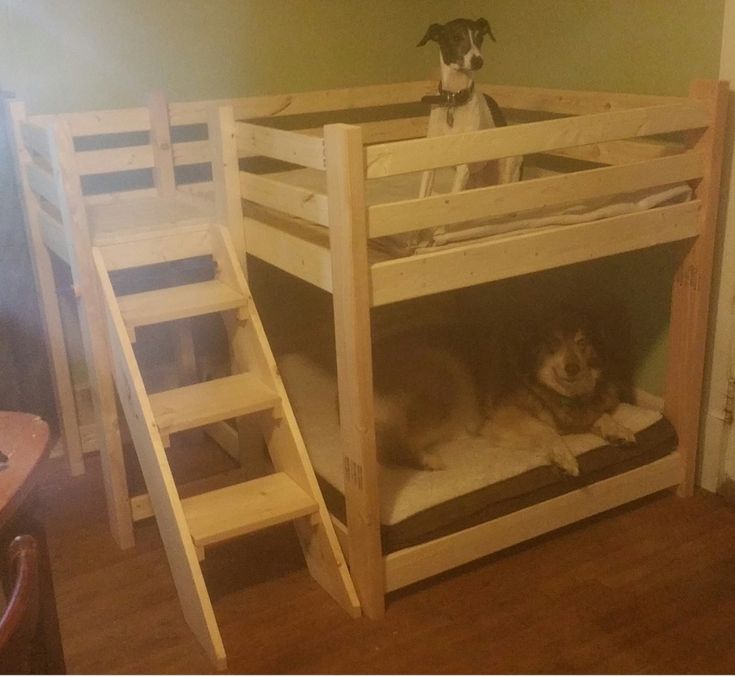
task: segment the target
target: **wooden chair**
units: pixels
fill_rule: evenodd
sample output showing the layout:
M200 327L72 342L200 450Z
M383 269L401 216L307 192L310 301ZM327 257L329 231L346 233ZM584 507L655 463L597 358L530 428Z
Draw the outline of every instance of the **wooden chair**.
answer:
M37 673L41 657L38 651L38 632L40 603L38 565L38 544L32 536L23 535L15 537L8 549L8 569L10 573L10 589L7 593L8 602L0 621L0 672L7 674L19 673L26 674Z

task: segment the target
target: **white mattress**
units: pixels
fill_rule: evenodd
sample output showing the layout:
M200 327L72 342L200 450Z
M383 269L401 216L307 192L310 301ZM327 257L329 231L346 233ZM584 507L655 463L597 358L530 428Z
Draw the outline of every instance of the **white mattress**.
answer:
M381 522L385 525L396 524L418 513L447 501L547 464L539 452L534 450L522 451L493 447L482 436L454 440L442 446L439 451L447 467L440 471L420 471L404 468L380 466ZM335 376L330 370L304 353L292 353L279 358L279 367L316 472L335 488L343 492L343 471L337 405ZM659 412L622 403L613 414L614 418L638 433L662 418ZM568 445L576 456L595 448L605 446L602 439L590 434L566 435Z

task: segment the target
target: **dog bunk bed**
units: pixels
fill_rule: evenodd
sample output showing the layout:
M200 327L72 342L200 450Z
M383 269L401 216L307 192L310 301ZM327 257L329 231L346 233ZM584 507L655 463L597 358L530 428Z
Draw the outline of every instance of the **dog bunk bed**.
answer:
M189 166L206 164L212 160L206 139L193 137L218 105L231 107L231 134L241 166L236 181L242 201L243 230L232 228L233 238L249 254L332 294L335 344L330 357L307 353L283 357L279 364L367 615L381 617L385 593L602 511L672 486L685 495L693 491L703 365L727 92L726 83L696 82L687 98L482 86L517 124L504 128L426 139L427 111L413 105L435 89L434 81L212 102L170 103L167 111L178 184ZM631 408L618 413L639 432L640 444L633 450L600 449L588 435L572 442L583 469L581 480L560 482L557 474L531 455L504 473L491 473L474 485L460 469L387 478L377 463L372 408L371 308L672 242L683 242L687 250L674 278L664 416ZM83 136L122 134L152 129L148 109L57 116L70 126L82 179L153 167L161 144L143 150L140 140L83 152ZM524 156L528 171L520 183L417 198L420 171L517 155ZM84 196L87 204L121 209L128 200L149 196L153 188L124 186ZM412 481L440 499L398 508L388 517L385 506ZM67 379L53 302L43 304L57 354L54 363L57 382ZM205 194L213 188L207 177L195 176L180 191ZM452 495L465 505L460 513L440 514ZM480 451L467 447L457 451L468 469ZM52 250L61 247L48 228L39 235ZM572 161L573 172L563 163L553 171L545 169L547 159ZM333 416L335 391L339 396L340 422ZM511 487L509 474L520 476L521 488ZM44 124L46 118L25 118L21 112L15 118ZM441 490L442 477L456 486ZM336 360L336 381L327 364ZM66 413L75 405L65 396ZM402 527L388 536L386 526Z
M296 95L275 115L238 124L240 155L261 155L291 164L280 172L240 172L247 253L333 294L335 355L322 336L301 352L282 357L279 365L367 614L378 617L383 613L385 593L583 518L672 486L687 494L693 490L710 276L722 154L726 85L698 81L687 99L485 86L511 119L532 121L505 128L427 139L419 117L320 126L297 115L317 110L310 98ZM535 455L497 455L492 468L481 440L458 440L449 445L446 470L433 472L381 467L376 460L372 395L371 308L675 241L686 243L687 252L674 281L664 413L622 405L615 415L638 432L638 444L631 449L611 449L589 434L568 440L582 467L581 479L564 478ZM518 183L417 198L421 171L516 155L526 157L529 178ZM384 96L389 89L366 89L325 94L321 106L327 123L340 117L334 111L397 103ZM539 160L550 156L580 161L573 171L546 171ZM431 82L404 86L399 104L415 98ZM336 392L339 398L339 420L334 406Z

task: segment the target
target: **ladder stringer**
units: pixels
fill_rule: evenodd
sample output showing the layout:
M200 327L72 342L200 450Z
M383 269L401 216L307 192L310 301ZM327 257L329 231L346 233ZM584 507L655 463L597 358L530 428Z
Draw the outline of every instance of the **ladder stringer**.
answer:
M185 619L212 662L219 669L226 669L226 654L186 519L138 366L101 252L95 247L92 252L99 280L108 327L115 379L120 399L144 476Z
M212 226L212 247L220 281L240 291L247 302L247 320L230 314L225 320L235 361L239 367L252 372L278 395L280 406L273 414L259 414L258 419L270 456L277 471L285 473L315 500L318 506L318 512L308 517L296 519L294 523L310 573L339 604L353 617L360 616L360 604L310 460L264 329L250 292L228 231L223 226Z

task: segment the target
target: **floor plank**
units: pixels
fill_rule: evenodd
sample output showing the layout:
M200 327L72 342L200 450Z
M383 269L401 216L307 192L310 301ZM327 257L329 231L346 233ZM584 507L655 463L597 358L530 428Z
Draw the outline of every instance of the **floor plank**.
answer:
M291 527L280 527L214 548L203 566L233 673L428 673L735 673L735 644L731 641L735 619L735 507L706 492L685 500L665 492L392 594L384 621L350 620L308 575ZM211 668L183 620L155 525L151 519L136 526L137 547L127 552L118 551L107 531L98 458L89 455L87 475L71 479L61 458L51 462L42 488L41 507L47 521L62 632L69 673L209 673ZM206 465L213 471L228 464L205 452ZM188 456L183 465L196 466Z

